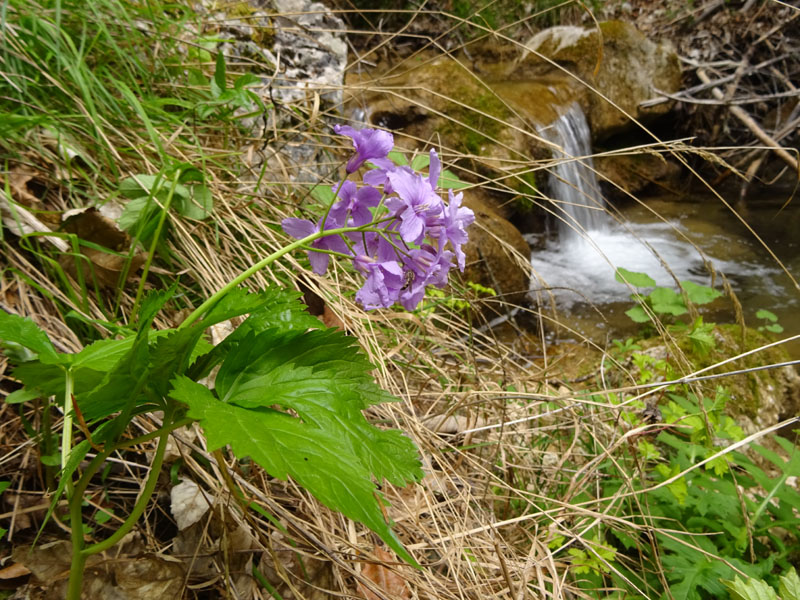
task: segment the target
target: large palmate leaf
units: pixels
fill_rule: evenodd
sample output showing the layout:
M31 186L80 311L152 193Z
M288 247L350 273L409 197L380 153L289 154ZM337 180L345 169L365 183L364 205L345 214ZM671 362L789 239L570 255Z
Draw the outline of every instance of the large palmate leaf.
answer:
M402 455L403 463L416 460L416 453L410 441L398 432L382 432L369 425L361 411L370 405L395 399L374 383L369 373L373 366L359 353L353 341L336 330L282 333L269 330L257 335L250 335L226 357L215 382L216 391L223 400L247 408L267 407L275 405L296 411L302 420L321 429L335 431L376 477L386 479L397 485L403 485L408 477L402 469L398 470L394 460Z
M201 359L191 369L190 376L196 380L207 375L213 367L221 361L233 346L237 344L252 332L260 332L270 329L281 331L318 329L323 327L319 319L309 314L304 304L299 300L300 296L299 292L274 286L255 293L239 289L231 291L206 314L198 326L204 328L240 315L249 314L248 318L216 348Z
M391 398L374 383L369 374L372 365L358 352L353 341L337 331L280 331L273 329L256 334L250 333L226 358L216 379L216 390L222 401L204 387L184 377L174 381L173 398L190 406L188 416L200 420L212 448L230 444L238 457L249 456L275 477L284 479L290 475L326 505L370 527L406 560L412 560L389 530L376 497L375 479L403 485L422 476L419 459L413 442L396 430L381 430L368 423L361 410L368 406Z

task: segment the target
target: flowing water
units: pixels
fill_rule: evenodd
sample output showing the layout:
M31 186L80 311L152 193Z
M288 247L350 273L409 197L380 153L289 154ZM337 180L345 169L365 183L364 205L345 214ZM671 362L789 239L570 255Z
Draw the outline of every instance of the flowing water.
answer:
M690 202L669 198L650 198L645 204L623 207L616 221L605 212L591 164L586 160L568 161L568 157L588 157L591 153L585 119L572 109L543 134L562 148L563 163L551 173L551 197L558 201L560 222L558 238L548 237L530 257L534 273L531 285L532 296L541 303L553 301L561 313L561 320L576 332L565 337L587 336L601 343L636 332L637 327L623 313L632 306L629 287L614 280L616 267L649 274L659 285L677 289L677 281L689 280L722 289L721 278L726 277L742 306L746 322L753 327L764 324L754 315L762 307L775 313L785 330L781 337L800 334L800 290L744 223L715 197L698 197ZM795 202L782 209L785 198L759 198L750 203L742 217L772 251L796 280L800 278L800 210ZM700 311L708 321L733 322L733 303L727 297ZM792 356L800 358L800 341L787 345Z

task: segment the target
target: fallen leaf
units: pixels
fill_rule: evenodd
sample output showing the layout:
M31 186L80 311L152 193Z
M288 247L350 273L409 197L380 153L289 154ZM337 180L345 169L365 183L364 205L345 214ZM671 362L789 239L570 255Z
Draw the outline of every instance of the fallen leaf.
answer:
M171 491L171 512L176 521L179 530L183 530L196 523L206 514L213 504L213 499L208 496L197 484L189 480L182 480L179 484L173 487Z
M0 580L6 580L19 578L31 574L31 572L24 564L16 562L0 570Z
M112 288L118 287L123 273L129 278L137 272L146 258L146 253L139 253L129 258L126 253L130 245L130 236L118 228L115 222L94 208L88 208L64 213L63 231L74 234L83 241L89 242L93 245L80 244L80 252L86 259L76 261L71 254L62 256L59 261L63 268L74 278L77 274L76 263L80 265L82 277L91 280L93 276L101 286ZM108 251L101 249L108 247Z
M397 563L396 559L387 551L379 547L375 547L375 555L380 562L371 562L364 565L361 572L362 576L371 581L389 597L395 600L401 600L410 598L410 591L404 578L393 569L387 566L387 563ZM360 581L357 587L365 600L382 600L378 595L366 588Z

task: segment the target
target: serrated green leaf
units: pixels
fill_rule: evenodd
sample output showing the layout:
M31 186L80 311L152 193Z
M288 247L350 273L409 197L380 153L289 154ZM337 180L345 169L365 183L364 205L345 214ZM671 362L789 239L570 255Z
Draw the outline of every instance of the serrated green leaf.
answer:
M173 398L189 406L188 416L198 419L205 430L209 449L217 449L229 443L238 458L248 456L274 477L285 480L289 475L324 504L367 526L375 532L402 558L414 564L414 560L402 546L384 519L370 469L353 450L351 440L339 430L322 428L283 412L265 407L250 409L220 401L206 388L185 377L181 377L174 381ZM414 479L420 476L418 460L408 464L406 457L390 456L406 479ZM380 435L393 433L375 430ZM267 398L271 390L263 390Z
M191 363L197 356L198 345L205 328L201 326L195 326L190 328L165 330L151 346L149 356L149 371L147 386L156 397L165 397L171 388L171 381L174 377L184 374ZM205 352L210 351L213 347L207 343L202 346Z
M651 277L644 273L633 272L620 267L615 271L615 280L621 283L626 283L634 287L641 288L656 286L656 282Z
M777 595L772 587L764 581L752 578L748 578L746 582L742 580L737 575L733 581L729 580L723 580L722 582L728 590L732 600L777 600Z
M337 330L279 333L272 329L257 335L250 335L227 355L214 382L217 392L224 401L248 408L278 406L295 411L304 422L327 431L335 431L343 444L349 445L353 454L379 479L386 479L396 485L404 485L409 479L408 465L417 463L417 452L410 440L397 431L382 431L370 426L361 411L370 405L395 400L373 382L370 372L373 367L360 353L352 340Z
M173 283L168 289L155 291L151 292L144 297L137 316L137 331L140 336L144 330L149 329L156 315L174 295L177 289L177 283Z
M40 362L46 364L59 364L61 360L46 333L37 326L32 320L0 310L0 342L11 342L27 348L36 354Z
M692 303L701 305L709 303L722 296L722 293L708 286L700 285L688 280L681 282L681 285L686 292L688 298Z
M692 346L693 351L700 356L704 356L716 347L716 340L713 334L715 325L711 323L704 324L701 316L694 323L688 337Z
M270 329L282 332L296 330L303 332L309 329L325 329L320 320L309 314L305 306L300 300L300 292L275 286L256 293L252 293L240 288L230 292L211 309L198 325L204 329L214 324L245 314L250 313L249 317L219 345L197 361L190 371L191 378L196 380L207 375L213 367L221 362L232 346L238 343L250 333L258 333Z
M135 338L134 334L122 339L113 339L99 340L87 346L79 352L70 356L69 364L73 370L82 367L92 369L96 371L106 372L115 366L120 359L128 352L133 344Z
M670 288L658 287L653 290L649 296L653 310L658 314L670 314L674 316L678 316L686 313L687 309L683 299L680 295Z
M778 592L782 600L800 600L800 578L793 566L786 574L780 577L779 582L779 588Z

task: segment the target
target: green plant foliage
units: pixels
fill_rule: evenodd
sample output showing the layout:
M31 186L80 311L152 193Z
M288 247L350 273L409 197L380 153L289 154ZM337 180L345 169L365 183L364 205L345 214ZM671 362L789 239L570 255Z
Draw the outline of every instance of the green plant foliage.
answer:
M248 456L277 478L292 477L327 505L371 527L399 555L414 564L385 521L376 484L385 479L398 486L422 477L415 444L398 431L378 429L368 423L362 411L373 404L395 400L373 382L370 365L351 338L336 330L324 330L320 322L305 311L297 292L274 288L258 294L233 289L190 326L156 332L150 328L154 317L172 297L174 289L146 296L140 308L136 331L121 339L97 341L77 354L59 354L32 321L0 311L0 340L30 350L30 358L13 372L33 394L64 396L69 380L72 394L91 431L93 443L112 445L119 439L133 415L146 410L174 411L170 398L188 406L188 417L201 421L212 449L230 444L240 458ZM202 339L203 332L212 324L246 313L251 314L235 333L214 349ZM63 468L56 499L63 493L91 445L85 439L71 448ZM194 378L201 377L220 363L213 393L184 374L191 369Z
M784 330L782 326L778 323L778 317L770 311L765 309L761 309L757 311L756 316L759 320L760 318L764 324L758 327L758 331L767 331L773 333L782 333Z
M634 287L641 288L654 287L656 283L648 274L633 272L623 268L618 268L615 273L615 279L621 283L626 283Z
M286 413L263 406L243 407L236 404L237 396L233 396L230 402L219 401L208 389L185 378L176 379L172 396L189 406L189 416L200 421L207 435L209 447L213 449L229 443L239 459L248 456L275 477L285 479L290 475L326 505L370 527L401 557L415 565L414 560L404 549L385 522L365 455L374 463L395 463L391 471L411 481L421 477L420 465L410 440L393 431L374 430L371 434L352 428L332 425L333 421L323 412L319 415L319 422L312 420L318 415L312 410L302 413L312 421L306 423ZM269 403L269 390L264 390L263 404ZM355 446L366 441L368 446L356 450ZM317 388L312 384L305 389L313 393ZM333 407L321 407L320 411L335 411Z
M777 600L777 595L774 589L762 580L748 578L746 582L742 580L737 576L733 581L727 580L723 580L725 587L727 587L733 600Z

